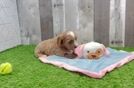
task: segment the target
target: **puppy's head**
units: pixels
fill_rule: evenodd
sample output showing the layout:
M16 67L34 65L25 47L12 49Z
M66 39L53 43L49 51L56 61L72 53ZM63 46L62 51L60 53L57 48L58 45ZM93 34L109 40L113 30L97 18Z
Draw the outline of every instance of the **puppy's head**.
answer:
M77 39L77 38L74 32L70 31L69 32L65 32L59 35L57 39L57 43L60 48L67 50L73 50L78 46Z

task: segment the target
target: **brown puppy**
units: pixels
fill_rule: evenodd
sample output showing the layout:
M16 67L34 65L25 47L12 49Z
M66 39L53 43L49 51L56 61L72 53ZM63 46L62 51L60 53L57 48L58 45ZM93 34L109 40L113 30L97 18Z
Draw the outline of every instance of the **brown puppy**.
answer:
M64 32L57 36L51 39L45 40L41 42L36 46L35 50L35 54L37 57L41 57L43 55L48 55L46 56L52 55L56 55L65 57L70 58L74 58L78 55L74 54L74 50L77 46L77 41L76 43L77 38L75 34L71 31L68 32Z

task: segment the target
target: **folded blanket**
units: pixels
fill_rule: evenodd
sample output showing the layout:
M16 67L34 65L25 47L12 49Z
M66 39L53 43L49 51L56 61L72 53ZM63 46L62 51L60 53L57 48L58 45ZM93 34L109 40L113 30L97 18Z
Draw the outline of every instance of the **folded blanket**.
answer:
M55 65L56 66L65 68L67 70L72 71L79 72L88 76L95 78L101 78L108 72L112 71L114 68L119 67L130 61L134 59L134 53L130 53L116 50L115 49L107 48L109 50L110 54L109 56L104 56L97 60L91 60L83 58L69 59L64 57L56 56L55 55L46 57L41 57L39 58L42 62Z

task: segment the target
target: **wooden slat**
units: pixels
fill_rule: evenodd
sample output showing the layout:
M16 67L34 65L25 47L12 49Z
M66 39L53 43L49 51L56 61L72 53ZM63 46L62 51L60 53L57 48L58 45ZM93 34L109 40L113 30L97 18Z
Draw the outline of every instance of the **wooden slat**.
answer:
M64 0L52 0L52 4L53 18L53 28L54 36L55 36L62 32L65 27L65 5Z
M124 39L125 25L125 8L126 4L125 1L127 0L110 0L110 32L109 30L110 36L110 41L109 39L110 46L116 47L119 46L119 47L124 46Z
M43 40L53 37L53 24L52 9L52 1L50 0L39 0L39 4L40 16L41 28L41 32L42 40Z
M125 45L127 46L131 46L129 47L133 46L134 48L134 0L126 0L126 23L125 30L126 28L125 33Z
M77 30L78 38L79 39L81 43L86 43L94 40L94 27L93 29L94 25L94 0L77 0L80 2L78 4L79 8L79 14L78 12L79 16L79 30Z
M79 23L78 18L79 14L78 13L78 0L65 0L65 29L68 29L66 30L70 29L70 30L74 29L78 29L78 24L79 26L78 21Z
M40 42L41 41L41 37L40 22L39 7L39 1L37 0L14 0L17 1L18 11L19 21L21 33L21 43L24 44L36 44ZM11 1L13 0L8 0Z
M110 11L109 13L110 7L110 0L94 0L94 15L95 13L94 18L94 37L95 41L102 43L106 45L109 45L109 15Z

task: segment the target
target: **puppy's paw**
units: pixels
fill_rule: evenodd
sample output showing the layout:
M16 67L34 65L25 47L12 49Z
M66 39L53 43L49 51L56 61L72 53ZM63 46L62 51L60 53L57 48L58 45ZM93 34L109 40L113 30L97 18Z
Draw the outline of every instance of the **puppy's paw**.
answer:
M64 56L71 59L78 57L77 56L75 53L69 54L71 53L65 53Z

